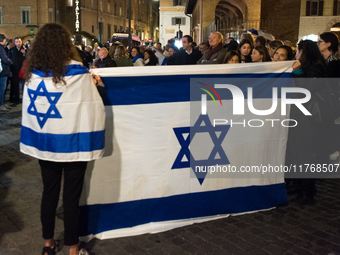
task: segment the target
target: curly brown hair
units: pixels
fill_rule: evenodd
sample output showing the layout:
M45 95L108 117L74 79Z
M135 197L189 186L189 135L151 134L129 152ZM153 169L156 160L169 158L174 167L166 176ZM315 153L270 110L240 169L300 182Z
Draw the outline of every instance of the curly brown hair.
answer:
M25 78L28 82L31 77L32 73L35 69L43 72L44 76L51 74L53 78L52 79L54 83L61 83L66 84L64 78L65 72L65 68L71 60L76 60L82 62L74 45L72 44L70 31L58 24L50 23L44 25L37 34L30 50L28 53L25 74Z

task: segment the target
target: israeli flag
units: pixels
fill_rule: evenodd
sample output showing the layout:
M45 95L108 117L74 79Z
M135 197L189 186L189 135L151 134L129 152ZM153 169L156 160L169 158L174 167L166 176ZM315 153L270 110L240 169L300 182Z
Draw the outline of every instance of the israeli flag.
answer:
M198 126L195 136L199 136L200 127L209 127L210 138L210 151L219 151L219 157L215 153L212 158L224 166L258 165L265 162L275 165L284 165L285 151L288 128L278 124L273 127L253 128L224 127L220 130L214 129L203 115L190 116L191 105L196 105L200 109L200 101L190 103L190 81L197 80L206 83L214 79L225 79L246 78L257 93L253 98L258 108L268 109L272 89L269 83L251 82L261 78L269 78L284 79L290 77L292 62L274 62L253 64L181 66L131 67L94 69L95 73L101 76L106 88L105 108L106 112L106 150L103 158L90 165L87 172L81 203L81 233L84 241L95 237L101 239L160 232L186 225L220 218L235 214L265 210L284 204L287 200L284 182L283 173L278 173L268 178L260 178L250 174L233 178L226 176L210 178L210 174L196 175L191 161L193 153L189 138L195 124ZM232 109L232 97L221 95L221 102ZM282 120L285 116L280 116L280 108L272 113L270 117ZM212 99L207 101L208 110L216 107Z
M51 74L45 75L41 72L37 70L33 71L30 81L24 85L24 93L22 107L22 123L20 147L21 152L40 159L45 160L64 162L77 161L88 161L101 158L103 154L105 145L105 111L103 103L94 83L92 77L87 68L83 67L79 62L72 61L67 67L65 77L66 85L62 84L55 84L52 80Z

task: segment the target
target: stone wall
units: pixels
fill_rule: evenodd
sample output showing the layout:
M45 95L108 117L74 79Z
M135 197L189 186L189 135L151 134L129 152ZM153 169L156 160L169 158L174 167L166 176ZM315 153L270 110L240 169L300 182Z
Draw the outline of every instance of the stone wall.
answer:
M262 0L261 13L261 28L267 32L275 36L276 39L286 40L290 40L294 44L296 44L298 40L299 29L300 7L300 2L296 0Z

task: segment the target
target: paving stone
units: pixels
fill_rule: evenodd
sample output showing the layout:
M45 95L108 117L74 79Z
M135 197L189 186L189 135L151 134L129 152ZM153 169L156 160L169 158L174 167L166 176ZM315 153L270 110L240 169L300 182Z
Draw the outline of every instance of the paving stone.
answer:
M293 246L290 250L289 248L289 252L290 252L294 254L301 255L305 255L314 254L312 253L307 250L297 246Z
M233 244L237 245L236 246L246 251L248 251L253 250L257 248L255 245L248 243L250 242L239 241Z
M226 251L233 254L244 254L246 252L245 249L243 249L234 245L235 244L230 243L228 244L223 245L222 249L223 248Z
M185 251L189 253L194 254L198 249L198 247L190 243L186 243L182 245L181 248Z
M253 255L264 255L271 254L259 248L257 248L252 250L251 250L246 253L246 254ZM237 255L239 254L234 254Z
M331 251L337 253L335 254L340 254L340 245L334 244L326 248L329 248Z
M131 245L128 245L124 247L123 247L126 252L132 254L134 254L138 252L143 252L147 253L145 252L147 251L138 246L134 244L129 244Z
M274 244L270 244L268 245L267 245L263 247L262 248L262 249L270 254L278 254L276 255L284 254L285 252L285 250L278 246Z
M216 251L211 251L213 252L209 255L231 255L233 254L225 250L214 250Z
M187 243L187 241L181 237L176 237L172 239L172 243L178 246L183 245L185 243Z

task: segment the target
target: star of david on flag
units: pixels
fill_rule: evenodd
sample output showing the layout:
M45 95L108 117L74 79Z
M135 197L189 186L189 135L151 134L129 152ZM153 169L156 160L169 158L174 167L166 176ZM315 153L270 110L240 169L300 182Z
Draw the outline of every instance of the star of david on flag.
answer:
M228 131L229 131L230 125L221 125L213 127L209 118L208 115L200 115L193 127L185 127L173 128L176 136L181 146L181 148L178 154L172 167L172 169L186 168L191 167L201 186L206 176L207 172L201 172L195 171L196 166L210 166L218 164L221 165L229 164L230 163L226 155L222 146L222 143ZM198 133L208 133L210 136L214 145L214 146L208 158L209 159L195 159L190 151L189 146L194 137ZM185 140L184 134L188 134ZM182 161L186 157L187 161ZM220 132L219 136L215 133Z
M44 80L39 83L39 84L36 90L33 90L28 88L27 90L30 100L31 101L27 111L30 115L36 116L38 123L41 129L42 129L45 124L49 118L62 118L62 117L57 108L56 105L62 94L62 92L48 92L46 88ZM44 113L38 112L35 102L38 96L47 98L49 105L49 107L46 113Z

